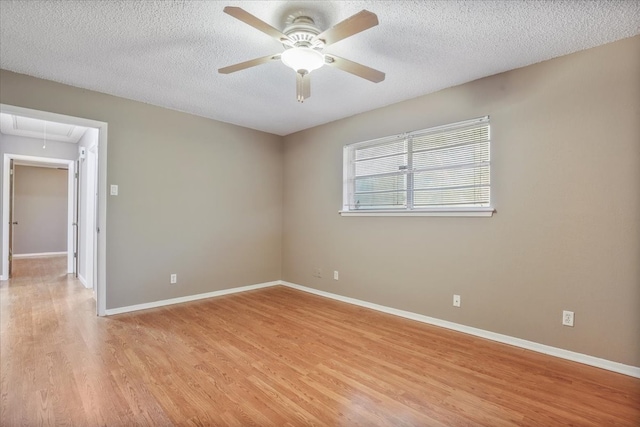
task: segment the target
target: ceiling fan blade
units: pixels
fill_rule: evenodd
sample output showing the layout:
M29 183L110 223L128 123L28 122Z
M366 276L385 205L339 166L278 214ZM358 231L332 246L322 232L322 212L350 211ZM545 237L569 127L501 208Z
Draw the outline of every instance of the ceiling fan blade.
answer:
M223 9L224 12L241 21L270 36L282 43L293 45L293 41L287 36L280 31L239 7L228 6Z
M329 65L370 81L375 83L379 83L385 79L385 73L352 61L330 54L325 54L326 62Z
M298 72L296 74L296 91L297 101L301 103L306 99L310 97L310 77L308 72L303 74Z
M280 60L280 54L271 55L254 59L236 64L218 69L218 72L222 74L227 74L266 63L272 60Z
M376 14L366 10L362 10L362 11L344 20L314 37L314 41L318 39L323 40L326 46L337 42L341 40L378 25L378 19Z

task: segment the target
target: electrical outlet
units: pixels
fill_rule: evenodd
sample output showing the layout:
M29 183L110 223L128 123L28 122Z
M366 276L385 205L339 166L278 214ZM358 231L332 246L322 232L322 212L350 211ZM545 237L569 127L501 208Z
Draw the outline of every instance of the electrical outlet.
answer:
M454 293L453 298L453 306L456 307L460 307L461 305L461 299L460 295L455 295Z
M573 327L574 325L574 312L572 311L568 311L564 310L563 313L562 323L564 326L568 326Z
M337 280L335 281L339 280L339 272L336 270L333 275L334 280Z
M177 282L177 274L171 274L170 279L170 283L172 284L176 284Z

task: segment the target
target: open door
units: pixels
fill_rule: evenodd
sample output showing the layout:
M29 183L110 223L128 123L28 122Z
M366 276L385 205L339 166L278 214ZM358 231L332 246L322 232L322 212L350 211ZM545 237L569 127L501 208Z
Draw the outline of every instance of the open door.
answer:
M8 238L9 242L8 251L8 278L12 278L13 242L13 227L19 223L14 220L14 171L15 173L14 164L14 160L12 159L10 160L9 181L9 229Z
M79 246L80 232L79 228L80 206L80 202L79 198L80 194L80 174L81 170L80 165L80 160L76 160L76 165L74 179L74 206L73 231L74 235L73 242L73 257L74 255L73 271L74 275L77 279L79 272L79 259L80 255Z
M96 144L87 150L85 160L87 165L86 174L82 176L83 182L88 190L82 194L86 197L87 216L86 233L87 235L85 255L87 268L87 279L91 287L96 291L97 277L97 270L98 260L97 256L98 248L98 194L98 145Z

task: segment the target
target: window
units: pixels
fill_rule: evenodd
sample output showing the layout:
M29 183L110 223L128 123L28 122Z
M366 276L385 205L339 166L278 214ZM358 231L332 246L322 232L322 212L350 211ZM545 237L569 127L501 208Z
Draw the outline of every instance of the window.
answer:
M407 214L465 216L489 216L494 212L490 205L490 135L489 116L480 118L344 146L344 179L342 215L403 215Z

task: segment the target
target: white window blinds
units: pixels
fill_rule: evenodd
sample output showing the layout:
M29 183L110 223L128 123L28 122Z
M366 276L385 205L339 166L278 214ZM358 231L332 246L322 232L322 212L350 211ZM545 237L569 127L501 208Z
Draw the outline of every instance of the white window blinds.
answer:
M432 210L446 208L477 208L490 206L490 139L489 116L481 118L349 145L344 148L344 202L343 211L379 210L383 211L414 210Z

